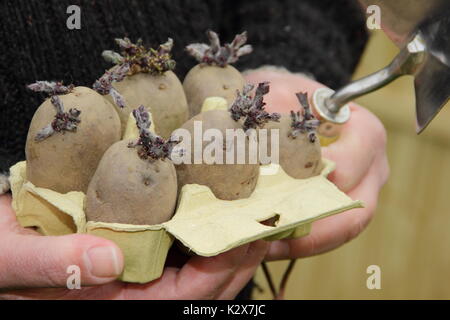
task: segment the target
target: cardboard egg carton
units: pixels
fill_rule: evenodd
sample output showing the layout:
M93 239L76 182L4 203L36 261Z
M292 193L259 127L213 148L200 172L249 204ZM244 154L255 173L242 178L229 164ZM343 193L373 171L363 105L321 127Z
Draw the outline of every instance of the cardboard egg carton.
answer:
M230 201L217 199L208 187L200 185L186 185L181 189L175 214L171 220L158 225L134 225L86 221L84 207L86 195L81 192L72 192L61 194L48 189L36 187L26 179L26 161L20 162L10 168L10 180L13 199L12 204L20 224L24 227L35 227L42 235L64 235L74 233L84 233L103 237L115 242L122 249L125 259L125 268L119 279L126 282L146 283L159 278L162 274L168 252L175 239L179 241L195 254L207 257L214 256L239 246L259 239L272 240L305 236L310 232L312 222L334 214L363 206L362 202L352 200L327 179L327 175L334 170L335 166L331 161L323 159L324 168L320 175L306 179L295 179L287 175L280 166L272 165L271 170L262 170L255 189L250 198ZM137 137L138 133L134 119L130 117L124 139ZM263 224L269 219L275 222L272 226ZM266 175L267 171L273 174Z

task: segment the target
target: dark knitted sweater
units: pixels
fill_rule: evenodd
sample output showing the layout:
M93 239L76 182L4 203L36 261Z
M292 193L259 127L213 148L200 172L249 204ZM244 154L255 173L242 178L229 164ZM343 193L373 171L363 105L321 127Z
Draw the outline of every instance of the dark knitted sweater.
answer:
M241 69L253 68L266 64L283 66L292 71L309 72L329 87L335 88L348 81L363 49L367 36L364 26L363 14L354 2L349 0L147 0L0 0L0 171L5 170L18 161L24 159L24 148L28 127L35 110L43 102L43 97L27 90L25 86L37 80L62 80L67 83L89 86L110 66L101 58L101 52L106 49L116 49L114 38L127 36L134 40L141 37L146 45L155 46L171 37L176 41L173 54L177 64L176 72L181 79L196 62L185 54L183 47L192 42L205 42L205 30L211 29L219 32L223 41L231 41L235 33L248 30L249 41L255 48L254 53L243 58L236 66ZM79 5L81 9L81 30L67 30L67 7L73 4Z

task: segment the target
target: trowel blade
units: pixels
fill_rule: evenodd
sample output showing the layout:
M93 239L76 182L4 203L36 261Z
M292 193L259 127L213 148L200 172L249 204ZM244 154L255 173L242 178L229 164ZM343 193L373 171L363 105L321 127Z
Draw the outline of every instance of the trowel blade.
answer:
M415 87L416 107L416 132L421 133L438 113L450 98L450 68L442 64L438 60L431 56L427 63L423 66L422 71L415 75L415 79L414 83Z
M417 133L422 132L430 122L442 108L448 100L450 96L450 17L448 16L440 20L421 29L422 34L427 44L428 53L424 63L415 74L416 117L417 121L416 129Z

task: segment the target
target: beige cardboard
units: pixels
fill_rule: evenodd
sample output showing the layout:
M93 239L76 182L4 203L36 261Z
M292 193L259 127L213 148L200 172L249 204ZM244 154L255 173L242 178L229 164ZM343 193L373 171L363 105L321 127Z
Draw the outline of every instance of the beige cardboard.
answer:
M201 112L204 112L212 110L228 110L228 104L227 100L222 97L209 97L204 100L201 110Z
M167 254L173 242L173 237L164 230L163 226L139 226L119 224L92 222L87 222L87 233L102 237L114 241L121 249L124 255L125 261L125 267L123 272L119 279L126 282L142 283L146 283L158 278L162 275Z
M179 207L173 219L163 224L166 230L197 254L204 256L213 256L238 246L255 240L269 237L288 230L287 235L295 231L299 235L303 235L309 230L307 226L302 229L295 228L308 225L315 220L344 211L362 206L362 202L352 200L327 179L326 175L335 167L332 162L324 160L325 168L320 176L302 180L289 177L280 167L276 175L260 175L255 191L250 198L231 201L220 200L216 198L208 187L197 185L186 185L181 191ZM280 218L276 227L265 226L259 223L278 214Z
M30 182L25 182L26 168L25 162L20 162L11 168L11 183L13 195L13 206L19 221L24 227L37 226L44 235L59 235L77 232L85 232L112 240L122 249L125 256L125 269L120 279L129 282L145 283L158 278L162 274L167 253L173 241L172 235L197 254L204 256L213 256L243 244L259 239L273 240L285 237L299 237L309 233L312 222L324 217L354 208L363 206L360 201L353 201L326 179L326 175L334 169L334 163L324 160L325 168L320 176L302 180L290 178L280 167L276 175L261 175L255 190L250 198L231 201L217 200L208 187L197 185L185 185L181 191L179 205L173 219L161 225L151 226L141 226L95 222L86 223L83 209L84 195L80 192L72 192L63 195L53 191L33 186ZM277 213L280 217L276 227L264 226L258 222L273 217Z
M261 174L255 190L250 198L231 201L218 200L207 186L187 185L182 188L176 213L172 220L160 225L150 226L142 226L96 222L86 222L84 211L84 194L80 192L61 194L47 189L39 188L26 181L26 162L20 162L11 168L10 182L13 195L13 207L22 226L27 227L36 227L43 235L63 235L77 232L97 235L114 241L123 251L125 258L125 267L120 279L127 282L145 283L161 277L166 257L175 237L188 248L199 255L206 256L214 256L238 246L259 239L274 240L284 238L294 238L306 235L310 232L312 222L327 216L362 206L362 202L352 200L325 178L334 168L334 163L324 159L324 168L320 176L302 180L290 178L279 166L274 165L261 167ZM131 114L123 139L132 139L138 136L134 118ZM272 227L258 223L276 215L280 216L276 226ZM206 103L216 108L223 105L220 100L207 99Z
M10 168L11 175L10 180L13 199L12 205L20 224L25 227L36 227L38 231L44 235L64 235L79 232L84 232L86 221L83 206L85 195L81 192L70 192L66 194L61 194L48 189L35 187L31 182L26 182L26 161L18 163Z

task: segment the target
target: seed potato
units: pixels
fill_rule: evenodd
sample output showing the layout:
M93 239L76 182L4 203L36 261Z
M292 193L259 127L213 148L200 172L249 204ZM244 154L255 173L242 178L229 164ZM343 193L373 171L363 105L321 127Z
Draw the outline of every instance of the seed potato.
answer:
M86 87L76 87L71 93L59 96L64 105L66 111L71 108L75 108L81 111L79 124L75 132L57 132L51 136L41 141L36 141L35 138L40 130L52 122L56 114L55 109L49 98L38 108L33 117L28 133L25 150L27 162L27 179L36 186L53 190L60 193L66 193L72 191L79 191L86 192L90 181L105 151L114 143L120 139L120 120L113 106L99 94L93 90Z
M205 99L212 96L222 97L227 100L228 105L231 105L236 97L236 91L241 89L245 86L245 81L243 77L237 69L230 65L225 67L203 64L199 64L191 69L184 79L183 86L189 107L191 117L196 115L201 112L201 108Z
M111 146L104 155L89 185L86 201L86 213L88 221L97 221L109 223L118 223L138 225L155 225L170 220L174 213L177 200L177 182L176 173L173 163L167 159L152 160L139 158L136 149L127 147L131 140L123 140Z
M271 129L279 129L279 164L287 174L296 179L305 179L320 174L323 167L321 159L321 148L319 139L317 139L313 142L311 142L307 134L299 134L296 138L290 137L292 118L288 115L281 115L279 122L269 122L265 127L268 131L268 141L269 151L271 148Z
M224 200L235 200L249 197L255 189L259 174L259 163L251 164L248 163L248 136L246 139L246 163L244 164L225 164L226 154L224 149L223 164L210 164L204 163L198 164L194 164L194 154L193 150L194 142L194 121L201 121L203 132L212 128L218 129L222 134L225 144L226 129L242 129L241 124L231 119L229 112L221 110L212 110L199 114L188 121L181 127L191 132L191 150L185 150L191 153L192 164L181 164L176 166L178 179L178 184L179 188L186 184L196 184L208 186L217 198ZM235 163L237 158L236 143L230 143L227 148L234 148L235 154ZM202 142L202 151L211 142Z
M128 118L133 109L137 108L141 105L145 105L152 114L155 125L156 133L164 138L168 138L173 131L181 126L184 122L188 120L188 106L182 84L176 75L171 71L167 71L161 75L152 75L148 73L139 73L126 77L123 81L114 83L114 87L124 98L127 105L123 108L115 107L120 117L122 128L122 134L125 130ZM112 102L112 98L107 95L107 99Z

